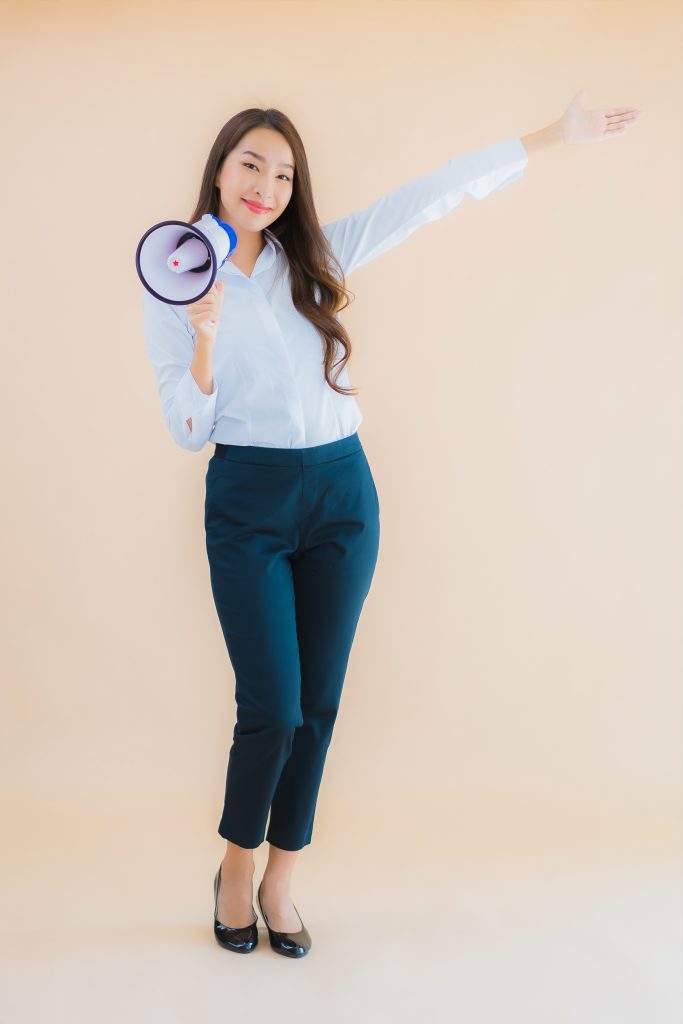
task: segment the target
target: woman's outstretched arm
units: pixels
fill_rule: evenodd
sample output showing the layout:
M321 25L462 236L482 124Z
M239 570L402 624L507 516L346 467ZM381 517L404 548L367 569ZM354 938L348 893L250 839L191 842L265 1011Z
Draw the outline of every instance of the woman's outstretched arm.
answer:
M583 110L580 104L586 92L584 88L576 94L561 118L541 130L521 137L512 136L484 147L456 155L435 170L403 183L369 205L321 227L346 276L410 237L421 225L445 216L467 196L480 200L519 179L525 171L530 155L557 143L598 141L620 135L633 125L642 112L634 107L620 107Z

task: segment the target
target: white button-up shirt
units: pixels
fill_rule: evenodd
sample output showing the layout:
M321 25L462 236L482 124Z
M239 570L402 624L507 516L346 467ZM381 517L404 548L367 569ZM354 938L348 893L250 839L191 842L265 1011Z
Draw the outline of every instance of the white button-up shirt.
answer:
M213 351L214 392L205 395L191 373L195 332L189 321L186 306L174 306L156 298L143 288L142 297L145 336L166 423L173 439L183 448L198 452L209 440L226 444L303 448L330 442L355 433L363 418L355 397L341 395L328 386L323 373L323 339L311 323L292 304L287 256L282 246L269 229L264 229L265 244L249 277L227 259L218 273L225 284L222 311ZM515 137L454 157L434 171L399 186L365 208L321 227L346 276L408 238L419 226L442 217L458 205L466 194L478 200L521 177L529 158L520 138ZM345 387L351 387L346 366L336 382Z

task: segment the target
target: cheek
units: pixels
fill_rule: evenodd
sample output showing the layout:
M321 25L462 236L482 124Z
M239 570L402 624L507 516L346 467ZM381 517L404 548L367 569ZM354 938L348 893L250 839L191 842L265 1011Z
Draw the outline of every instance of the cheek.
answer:
M225 175L222 180L222 189L227 193L231 193L237 191L243 191L245 186L245 175L238 170L237 171L233 171Z

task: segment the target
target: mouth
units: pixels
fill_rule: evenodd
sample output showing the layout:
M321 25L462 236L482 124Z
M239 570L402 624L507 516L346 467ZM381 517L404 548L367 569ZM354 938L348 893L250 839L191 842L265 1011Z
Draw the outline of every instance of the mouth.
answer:
M271 208L262 207L247 200L242 197L242 201L246 204L248 208L254 212L259 213L264 213L271 212Z

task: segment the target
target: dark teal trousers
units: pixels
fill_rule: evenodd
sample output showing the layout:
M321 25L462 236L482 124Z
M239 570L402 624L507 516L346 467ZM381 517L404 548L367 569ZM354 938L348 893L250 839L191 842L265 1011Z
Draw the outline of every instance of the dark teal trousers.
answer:
M298 449L217 444L206 473L205 528L212 592L235 678L236 720L229 754L223 810L218 835L244 848L256 848L265 840L284 850L298 850L311 842L317 796L338 709L352 643L377 562L380 532L379 501L371 470L357 432L334 442Z

